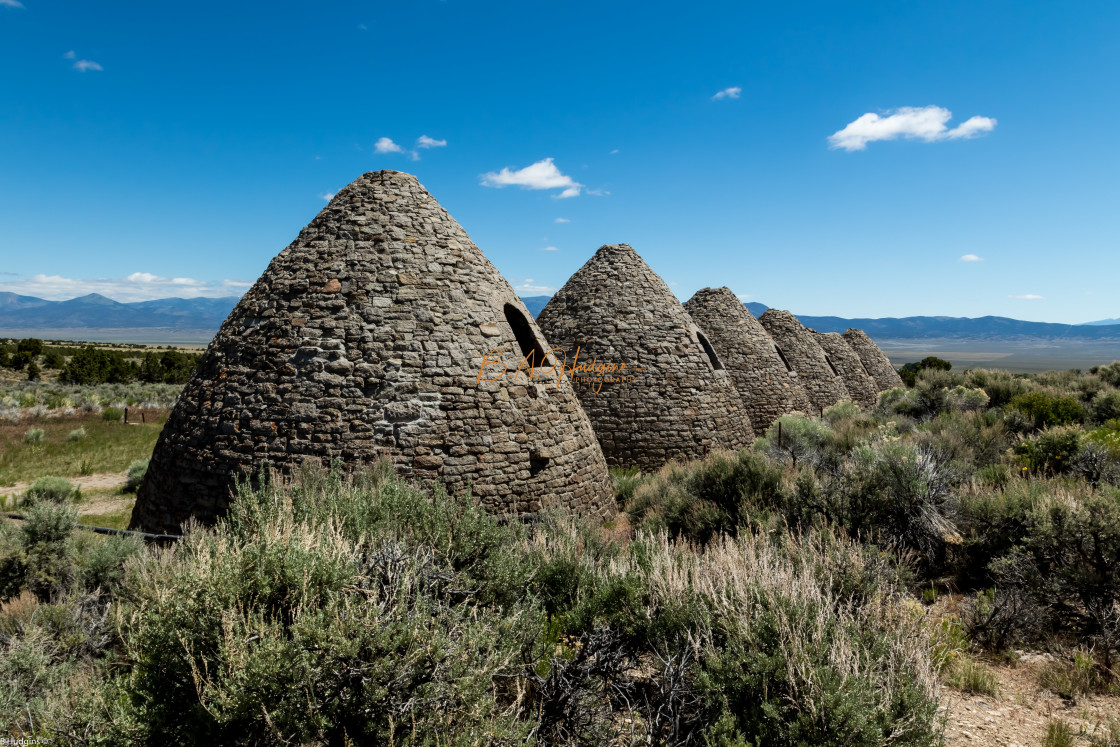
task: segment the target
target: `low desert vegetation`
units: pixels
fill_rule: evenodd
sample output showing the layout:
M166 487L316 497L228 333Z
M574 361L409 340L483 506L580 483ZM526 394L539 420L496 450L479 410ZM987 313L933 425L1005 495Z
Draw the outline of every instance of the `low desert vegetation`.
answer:
M167 548L77 531L74 501L61 486L29 504L26 521L0 525L0 717L10 735L47 737L61 744L364 744L941 745L943 687L1000 698L995 667L1029 649L1050 654L1036 685L1069 701L1118 693L1120 651L1120 458L1109 439L1120 430L1108 402L1120 382L1120 363L1094 370L1029 376L923 367L910 387L885 392L872 412L842 402L819 417L785 416L747 449L665 467L655 473L612 472L621 513L606 526L551 512L526 525L487 515L469 498L410 486L382 464L363 474L306 472L283 479L262 473L241 488L228 514L211 527L189 525L181 541ZM1116 730L1104 724L1089 736L1055 720L1046 743L1113 744ZM92 441L95 427L128 429L98 420L84 424ZM68 444L69 424L45 440Z

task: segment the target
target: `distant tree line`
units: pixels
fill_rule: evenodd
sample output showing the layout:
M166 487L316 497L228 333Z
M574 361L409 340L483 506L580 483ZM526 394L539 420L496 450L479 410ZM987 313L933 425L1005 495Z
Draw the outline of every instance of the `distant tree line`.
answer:
M190 378L202 355L173 350L140 352L136 350L105 349L93 346L63 346L49 345L36 338L26 338L13 343L0 345L0 367L27 372L27 380L40 380L44 368L59 371L59 380L65 383L78 384L127 383L133 382L183 384Z

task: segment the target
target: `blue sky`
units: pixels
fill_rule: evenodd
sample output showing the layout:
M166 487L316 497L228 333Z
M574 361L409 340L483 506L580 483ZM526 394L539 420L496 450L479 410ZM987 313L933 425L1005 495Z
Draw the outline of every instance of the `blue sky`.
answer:
M89 3L0 0L0 289L59 299L96 291L120 299L240 293L339 189L365 171L386 168L414 172L524 296L552 292L603 243L629 242L684 300L705 285L727 285L743 297L804 314L872 317L935 314L1076 322L1120 316L1120 149L1115 135L1120 114L1120 4L1107 2L1025 2L563 3L403 0L392 3Z

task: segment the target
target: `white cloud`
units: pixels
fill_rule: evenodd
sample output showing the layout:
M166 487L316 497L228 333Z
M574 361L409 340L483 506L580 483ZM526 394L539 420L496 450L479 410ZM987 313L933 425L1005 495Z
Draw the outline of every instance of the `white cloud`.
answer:
M558 224L570 223L571 221L570 219L564 218L556 218L554 222Z
M78 60L74 63L73 68L81 72L94 71L103 71L103 67L98 63L93 61L82 59L83 60Z
M562 189L562 193L553 197L566 198L578 196L584 185L576 182L569 176L562 174L553 162L554 158L547 158L518 170L512 170L507 167L498 172L489 172L480 176L480 183L484 186L499 188L507 186L520 186L525 189L535 190Z
M614 149L610 151L609 154L613 155L619 153L619 149Z
M402 153L404 152L403 148L387 137L381 137L376 142L374 146L374 152L379 154L392 153Z
M718 92L712 96L712 100L719 100L727 98L732 99L736 99L740 98L742 90L741 87L733 86L734 87L729 87Z
M551 295L555 293L557 289L549 286L537 284L532 278L526 278L520 281L513 281L517 284L513 287L519 295Z
M319 195L320 199L329 202L334 197L336 193L326 192Z
M424 149L440 147L445 147L447 144L447 140L438 140L422 134L416 141L416 147L419 148Z
M554 246L546 246L541 249L541 251L558 251L558 247Z
M74 59L76 58L76 54L74 50L71 50L64 54L64 59Z
M172 297L188 298L239 295L252 283L227 279L218 283L184 277L167 278L146 272L135 272L121 278L104 278L86 279L70 278L57 275L36 274L26 279L0 283L0 290L52 300L65 300L93 293L97 293L121 302L143 301Z
M589 195L596 196L606 196L611 194L610 192L602 189L589 189L585 192Z
M960 257L958 261L971 263L974 262L980 262L984 259L975 254L965 254Z
M1009 298L1020 300L1044 300L1044 297L1042 295L1034 294L1024 294L1020 295L1010 295Z
M828 138L831 148L841 148L849 151L864 150L869 142L902 138L922 140L926 142L977 137L993 130L998 122L994 118L974 116L952 130L946 127L952 116L951 110L936 106L921 107L905 107L887 111L885 116L873 113L864 114Z
M23 8L24 6L17 0L0 0L0 6L8 7L13 8Z

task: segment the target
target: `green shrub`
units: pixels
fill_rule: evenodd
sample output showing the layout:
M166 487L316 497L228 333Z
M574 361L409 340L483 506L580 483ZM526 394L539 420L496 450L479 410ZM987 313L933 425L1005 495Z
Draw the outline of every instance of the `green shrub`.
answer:
M981 389L974 389L961 386L956 386L946 394L946 404L950 410L965 412L984 410L989 404L989 396Z
M1120 388L1120 361L1116 361L1106 366L1093 367L1091 370L1092 373L1098 376L1104 381L1114 387Z
M1080 697L1108 691L1108 680L1093 657L1092 652L1087 650L1075 650L1069 658L1056 659L1047 663L1039 672L1039 686L1067 700L1075 700Z
M498 675L513 676L528 634L542 626L533 610L515 601L499 608L485 605L474 573L487 565L486 554L513 550L512 531L443 497L438 504L394 482L373 490L355 490L336 481L287 494L276 488L240 492L228 518L211 531L195 531L179 543L173 564L145 555L125 580L126 594L137 601L140 613L125 620L123 633L134 656L126 686L128 718L135 720L141 741L237 743L272 734L269 741L384 743L425 739L434 733L453 743L479 733L500 744L524 740L530 725L496 703ZM369 534L349 522L363 514L372 520ZM422 535L444 538L437 545L414 542ZM380 533L391 524L405 531L398 535ZM345 494L358 499L359 507L344 505ZM410 531L402 524L410 519L422 522ZM392 518L387 514L401 509L411 516ZM208 673L204 681L194 679L203 666Z
M106 407L101 414L102 420L109 422L118 422L123 420L124 413L121 409L113 407Z
M1059 719L1051 719L1047 724L1046 733L1043 739L1042 747L1073 747L1076 743L1076 734L1073 728L1066 721Z
M45 431L40 428L32 428L25 431L24 442L33 445L39 445L43 443Z
M1094 422L1103 423L1107 421L1120 418L1120 390L1110 390L1099 395L1092 400L1091 404L1092 418Z
M770 453L778 460L791 462L795 467L800 463L817 463L822 459L825 445L832 434L831 429L822 423L799 414L790 414L778 418L767 431L765 443Z
M1099 428L1095 429L1087 434L1086 438L1101 445L1107 449L1114 458L1120 459L1120 419L1113 419L1105 423Z
M672 463L639 485L625 510L633 517L635 525L649 531L666 530L672 537L684 537L703 544L720 532L736 532L750 513L752 505L773 506L782 504L782 469L770 463L764 455L747 450L737 452L718 452L704 459L683 464ZM809 422L795 416L786 416L799 422ZM794 448L791 441L786 448Z
M954 660L948 672L947 679L950 685L967 693L973 693L988 696L994 698L999 695L999 684L998 679L988 667L972 658L967 656L963 656Z
M976 369L969 372L968 379L971 386L981 388L989 398L989 406L994 408L1006 406L1016 396L1031 390L1035 387L1022 376L999 370Z
M918 377L923 371L933 370L950 371L953 365L949 362L934 356L929 356L918 362L905 363L899 370L899 374L906 386L911 387L915 386L916 381Z
M862 413L861 409L856 403L851 400L846 399L824 409L823 414L823 418L831 427L842 421L849 420L859 417Z
M1014 446L1014 452L1017 456L1021 465L1033 473L1064 474L1073 468L1075 459L1080 451L1084 433L1079 426L1059 426L1046 429L1033 438L1022 440Z
M642 480L641 472L637 467L629 468L611 468L610 472L617 505L624 506L630 502L635 490Z
M66 504L43 501L34 503L29 509L21 526L21 586L28 589L41 601L48 601L54 596L69 590L75 577L75 568L69 540L77 524L77 511L72 507Z
M1031 420L1037 429L1083 422L1085 418L1085 411L1077 400L1071 396L1059 395L1040 390L1036 390L1015 395L1011 399L1008 406L1022 413Z
M898 548L916 552L926 564L935 565L942 561L947 545L960 542L954 522L954 492L961 479L951 466L943 463L929 450L898 442L881 442L856 449L840 470L820 492L821 500L819 511L828 522L844 527L851 534L869 539L878 538Z
M39 478L28 488L24 497L27 502L48 502L61 503L78 497L77 490L74 485L64 478L47 476Z
M74 442L79 441L87 437L87 433L84 427L80 427L69 432L68 437L67 437L69 441Z
M125 492L136 492L139 488L146 474L149 464L149 459L135 460L128 466L126 483L124 488Z

